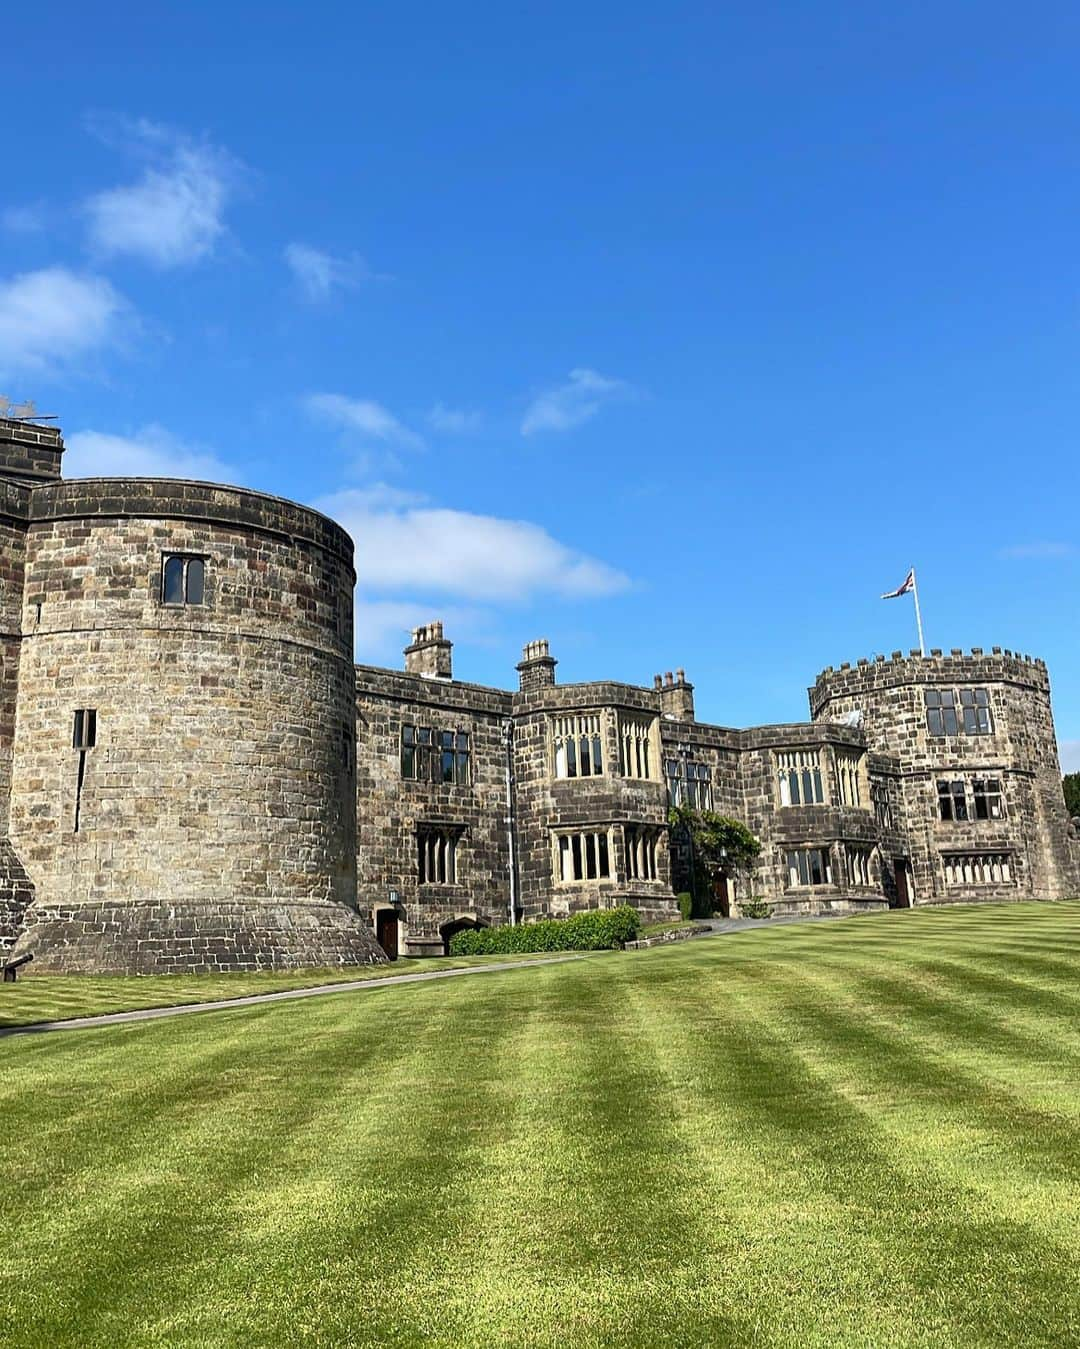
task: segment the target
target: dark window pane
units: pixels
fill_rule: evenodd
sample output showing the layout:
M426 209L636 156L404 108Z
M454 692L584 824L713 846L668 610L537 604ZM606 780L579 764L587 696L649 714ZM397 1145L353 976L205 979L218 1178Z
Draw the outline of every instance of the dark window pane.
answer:
M572 778L577 776L576 741L572 736L566 739L566 776Z
M402 747L401 765L402 763L402 776L408 779L413 779L416 775L416 761L415 750L412 746L406 745Z
M593 737L592 745L593 763L593 771L594 775L600 775L602 772L602 757L601 740L598 735Z
M956 712L952 707L943 709L945 734L948 735L956 735L958 726Z
M595 879L597 874L596 836L588 833L585 837L586 879Z
M187 568L186 591L186 600L188 604L202 604L204 596L204 564L202 560L197 558L193 558L188 561Z
M415 728L411 726L404 726L402 733L403 744L411 746L415 743Z
M599 858L599 874L602 878L610 876L608 846L607 834L602 834L598 836Z
M183 559L174 555L166 560L164 568L162 597L164 602L168 604L183 604Z
M454 753L449 750L444 750L441 755L441 780L445 783L453 783L454 779L455 757Z
M581 839L581 835L573 835L571 840L573 863L573 875L574 879L582 879L583 875L583 865Z

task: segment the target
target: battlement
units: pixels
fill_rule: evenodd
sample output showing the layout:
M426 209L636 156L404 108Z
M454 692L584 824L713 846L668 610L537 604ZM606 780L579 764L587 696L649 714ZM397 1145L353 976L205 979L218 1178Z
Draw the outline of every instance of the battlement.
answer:
M61 459L64 452L64 445L60 429L19 418L0 417L0 476L30 483L55 481L61 477Z
M988 652L982 647L973 647L968 651L956 647L947 652L935 647L924 655L918 649L860 659L853 665L848 662L824 668L808 691L812 717L818 717L831 701L875 693L904 686L942 683L993 685L999 683L1019 685L1045 696L1049 696L1049 678L1045 660L996 646Z

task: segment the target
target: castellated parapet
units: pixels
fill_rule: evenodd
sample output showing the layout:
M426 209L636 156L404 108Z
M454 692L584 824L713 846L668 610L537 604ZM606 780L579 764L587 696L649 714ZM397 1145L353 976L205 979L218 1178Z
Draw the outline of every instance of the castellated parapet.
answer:
M354 712L351 539L332 521L293 503L233 488L168 480L94 479L7 488L3 571L4 709L0 717L0 796L6 809L9 860L23 870L6 885L10 910L29 895L16 952L34 951L36 968L117 971L328 965L383 958L355 909ZM7 683L10 653L17 647L15 700Z
M1053 898L1077 891L1080 858L1065 810L1047 667L1042 660L998 648L896 653L824 670L808 692L813 721L857 720L871 749L895 756L899 761L904 816L908 821L916 890L922 902L944 902L956 896L948 880L970 855L1007 856L1010 860L1009 880L998 886L982 886L977 898L1015 895L1018 884L1032 897ZM1000 782L1000 803L982 819L974 815L972 792L976 784ZM941 798L951 792L966 799L962 820Z

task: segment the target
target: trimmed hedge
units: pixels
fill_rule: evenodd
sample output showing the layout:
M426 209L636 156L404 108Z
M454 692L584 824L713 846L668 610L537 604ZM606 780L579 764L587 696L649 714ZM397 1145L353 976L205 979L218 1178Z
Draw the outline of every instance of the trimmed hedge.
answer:
M457 955L531 953L565 950L598 950L615 948L635 939L640 927L640 917L637 910L629 906L622 906L614 909L583 912L564 919L551 919L521 924L461 930L450 939L450 954Z

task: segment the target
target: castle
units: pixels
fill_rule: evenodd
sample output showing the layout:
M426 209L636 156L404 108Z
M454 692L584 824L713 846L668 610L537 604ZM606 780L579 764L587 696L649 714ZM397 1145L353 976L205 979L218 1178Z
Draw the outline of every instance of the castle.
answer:
M746 822L763 844L753 876L722 885L717 903L734 913L748 894L765 897L776 912L842 912L959 901L1062 897L1080 891L1080 843L1065 811L1045 664L1005 650L900 654L824 670L810 690L810 722L736 730L695 721L693 688L680 669L641 687L610 681L560 685L547 641L526 645L513 692L454 680L451 645L438 622L415 630L400 672L353 663L353 543L334 521L286 500L226 486L157 479L61 479L61 432L32 421L0 418L0 950L33 951L37 969L132 972L358 964L402 954L441 954L458 929L630 903L649 921L678 918L677 892L693 863L667 825L671 802L712 809Z

